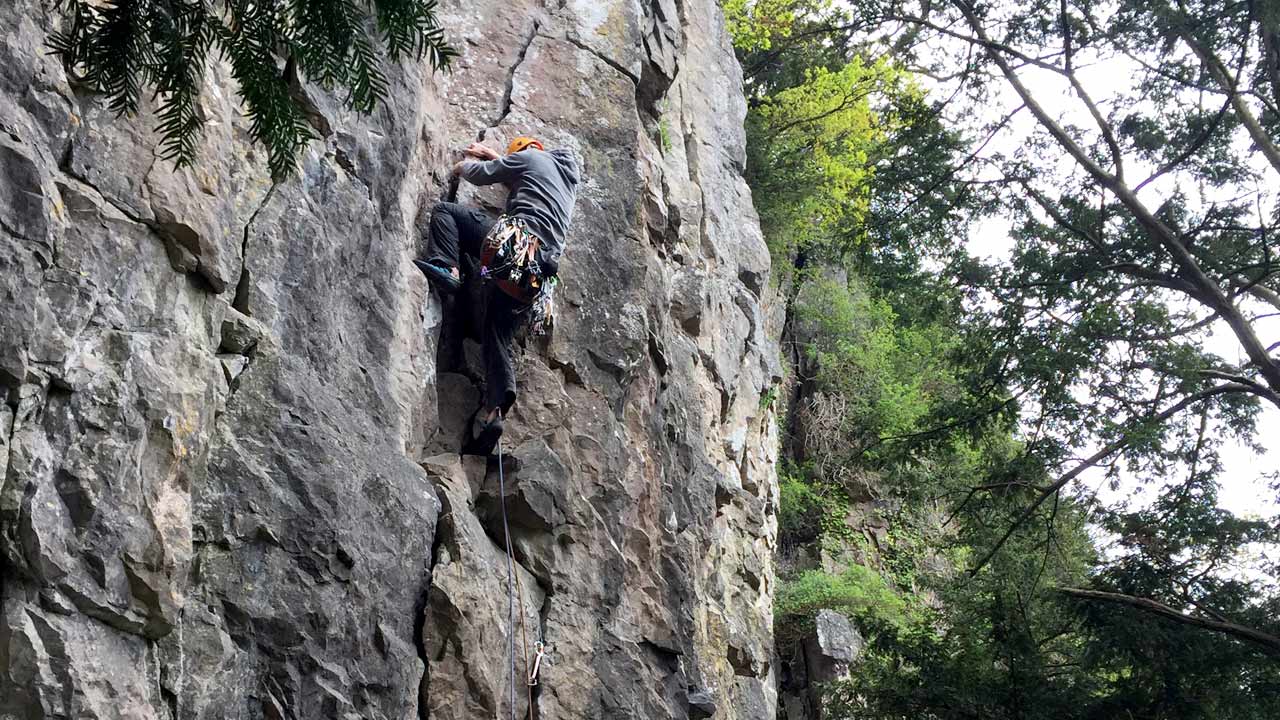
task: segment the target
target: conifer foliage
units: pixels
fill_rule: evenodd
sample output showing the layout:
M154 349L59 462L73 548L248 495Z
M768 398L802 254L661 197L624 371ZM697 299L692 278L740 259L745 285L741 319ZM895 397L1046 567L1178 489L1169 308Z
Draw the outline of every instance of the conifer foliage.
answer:
M120 114L136 113L146 91L157 98L162 157L184 167L194 160L204 119L197 104L210 54L228 62L240 89L254 138L267 148L271 172L279 177L293 170L297 150L311 138L311 128L289 85L296 74L328 88L345 88L347 105L368 114L387 93L387 80L382 68L384 56L394 61L409 57L428 60L434 69L446 68L456 52L448 45L436 17L437 0L55 0L64 22L48 43L76 80L106 97L110 108Z

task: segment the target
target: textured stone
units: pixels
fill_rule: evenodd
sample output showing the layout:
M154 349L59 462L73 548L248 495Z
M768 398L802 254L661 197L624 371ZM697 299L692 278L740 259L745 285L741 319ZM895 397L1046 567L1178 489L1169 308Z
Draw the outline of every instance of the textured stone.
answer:
M540 613L547 598L537 579L516 562L509 565L501 527L485 528L474 513L471 486L455 454L428 459L425 466L434 480L444 506L444 520L436 533L438 551L426 613L429 632L424 633L424 648L430 672L423 686L428 717L455 720L487 716L506 716L500 709L509 707L508 642L517 646L517 717L527 717L529 692L524 681L531 669L526 653L541 631ZM515 628L508 627L508 612L517 618ZM472 463L470 469L483 475L485 467Z
M516 712L542 718L773 718L776 700L771 630L777 430L760 398L780 379L767 253L742 175L745 99L715 0L444 2L440 17L461 53L450 75L411 62L388 69L389 103L364 117L309 82L298 87L319 137L304 149L295 178L272 185L260 147L252 146L226 65L212 60L200 110L209 121L193 168L178 170L158 158L154 115L120 118L74 86L42 46L56 19L39 0L11 0L0 13L0 382L0 718L503 718L507 707L507 641L519 633L518 673L525 672L524 639L545 638L550 652L537 688L518 687ZM584 170L551 337L520 339L520 399L507 422L503 463L455 455L480 397L476 319L470 296L442 303L411 264L435 201L449 194L448 169L457 149L480 136L499 147L516 134L535 134L578 155ZM508 627L504 502L511 543L522 627ZM462 191L460 199L501 207L501 190Z
M823 706L823 686L827 683L848 678L852 664L859 659L865 646L865 640L845 615L830 609L821 609L815 613L813 631L799 643L794 657L785 659L782 670L782 686L780 690L781 716L787 720L816 720L825 716Z
M810 681L819 683L832 681L847 675L849 664L858 658L866 642L844 615L828 609L818 610L814 620L815 627L812 636L806 640L805 649Z

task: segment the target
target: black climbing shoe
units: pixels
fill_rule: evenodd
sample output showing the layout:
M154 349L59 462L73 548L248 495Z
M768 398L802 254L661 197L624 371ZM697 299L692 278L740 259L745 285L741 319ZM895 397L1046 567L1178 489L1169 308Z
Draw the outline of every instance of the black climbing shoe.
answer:
M431 283L442 293L451 294L458 292L462 284L460 279L454 276L450 270L426 261L414 260L414 264L420 269Z
M464 445L461 451L461 455L470 455L487 456L492 455L503 432L503 423L501 417L495 417L494 419L481 425L479 432Z

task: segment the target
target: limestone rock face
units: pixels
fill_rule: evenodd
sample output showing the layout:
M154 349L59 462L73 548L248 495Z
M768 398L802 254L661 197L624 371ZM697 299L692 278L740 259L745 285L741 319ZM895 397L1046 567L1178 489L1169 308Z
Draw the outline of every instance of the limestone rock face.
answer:
M508 718L509 642L516 646L516 716L541 718L774 718L776 699L772 630L776 425L766 402L779 374L767 253L743 178L742 80L714 0L445 1L438 11L461 55L451 75L410 64L390 69L390 101L371 116L352 115L323 90L302 84L319 138L304 151L294 178L273 184L261 149L252 145L227 68L212 62L201 106L208 121L197 165L180 171L158 157L153 115L119 118L73 84L42 45L59 20L43 0L10 0L0 6L0 381L0 718L45 718ZM433 203L449 195L448 171L457 149L480 137L499 147L519 133L574 151L584 168L552 335L520 340L520 399L507 424L503 460L459 459L457 449L479 397L471 295L443 304L413 266ZM525 687L526 646L545 641L538 685ZM464 190L460 200L495 205L502 198Z

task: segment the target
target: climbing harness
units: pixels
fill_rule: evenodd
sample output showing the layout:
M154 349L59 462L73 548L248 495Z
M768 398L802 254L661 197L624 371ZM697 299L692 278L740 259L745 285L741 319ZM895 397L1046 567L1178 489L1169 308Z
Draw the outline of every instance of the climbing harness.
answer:
M528 229L524 220L502 215L483 241L480 258L480 274L483 279L492 281L505 293L527 307L530 314L531 332L536 336L544 334L551 327L554 308L554 293L558 283L556 276L545 276L535 256L540 242L539 238Z

